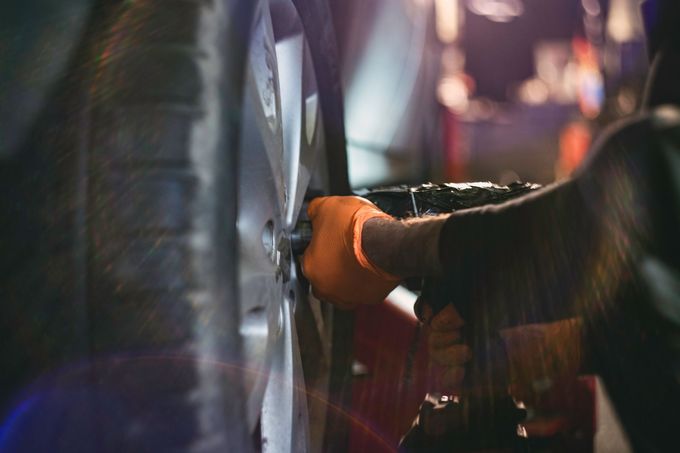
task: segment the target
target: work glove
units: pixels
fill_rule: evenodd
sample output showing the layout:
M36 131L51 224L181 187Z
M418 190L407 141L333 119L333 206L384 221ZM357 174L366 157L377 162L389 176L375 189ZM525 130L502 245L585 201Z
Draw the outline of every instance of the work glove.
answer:
M393 218L381 211L369 201L357 196L334 196L313 199L308 208L308 216L312 223L312 239L304 254L302 262L303 272L311 284L314 295L320 299L347 309L363 304L374 304L382 302L385 298L399 283L400 278L390 274L377 267L365 254L362 247L362 233L365 222L374 218Z
M415 316L422 322L431 366L434 370L434 374L439 391L454 394L460 393L465 374L465 365L472 357L471 347L463 343L463 335L464 319L454 305L450 301L450 291L447 280L443 277L430 277L424 281L422 292L414 307Z
M426 338L429 356L436 369L439 379L438 383L443 391L454 394L460 392L465 374L465 365L471 358L471 350L468 345L462 344L462 335L461 330L465 323L453 305L449 304L434 316L430 307L424 303L421 309L421 319L424 323L424 330Z

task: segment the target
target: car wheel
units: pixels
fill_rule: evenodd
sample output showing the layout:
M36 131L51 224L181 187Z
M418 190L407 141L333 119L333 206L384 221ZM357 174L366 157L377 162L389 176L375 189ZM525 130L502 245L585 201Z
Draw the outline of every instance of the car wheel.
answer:
M303 208L306 194L328 194L341 183L347 185L344 161L340 169L332 167L331 161L344 158L344 150L335 143L329 145L327 130L337 132L342 118L322 114L321 98L338 114L339 92L331 93L329 85L323 86L316 69L328 71L318 60L325 57L317 53L317 66L310 45L310 32L320 38L321 24L305 25L295 5L289 1L260 2L255 11L247 74L240 152L238 214L241 336L243 340L246 367L252 375L248 380L247 415L249 431L258 432L263 452L318 451L322 449L331 369L333 314L330 306L321 304L300 280L301 273L291 252L291 234ZM334 144L336 155L328 156ZM337 141L337 133L330 138Z
M62 131L46 134L46 139L68 165L68 215L76 236L69 257L76 300L66 308L75 333L58 370L34 383L12 412L12 428L4 431L0 444L10 451L319 451L322 447L328 394L338 380L331 368L347 368L347 357L336 360L343 319L311 296L290 248L290 238L307 193L347 193L343 114L328 6L322 1L262 0L258 2L178 0L164 1L111 2L97 9L80 55L87 61L76 64L71 87L83 87L68 96Z

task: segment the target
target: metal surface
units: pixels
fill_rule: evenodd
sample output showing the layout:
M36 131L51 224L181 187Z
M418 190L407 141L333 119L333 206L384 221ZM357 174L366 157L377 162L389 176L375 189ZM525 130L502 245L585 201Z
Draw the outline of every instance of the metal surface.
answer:
M291 241L292 249L294 254L299 255L303 254L305 250L311 241L312 237L312 226L311 222L307 220L304 220L297 223L296 227L292 233L291 237Z
M237 225L239 234L241 322L240 333L243 338L247 389L247 422L252 433L260 425L262 450L278 452L311 450L309 420L296 320L296 310L316 304L317 310L303 310L311 319L303 319L303 324L320 331L328 328L323 316L315 317L319 306L299 285L291 251L290 237L312 177L319 181L325 180L316 163L323 163L325 140L319 112L317 83L306 38L298 15L291 1L261 1L256 12L250 49L239 169L239 211ZM326 345L305 344L305 348L327 350ZM325 336L310 336L323 343Z

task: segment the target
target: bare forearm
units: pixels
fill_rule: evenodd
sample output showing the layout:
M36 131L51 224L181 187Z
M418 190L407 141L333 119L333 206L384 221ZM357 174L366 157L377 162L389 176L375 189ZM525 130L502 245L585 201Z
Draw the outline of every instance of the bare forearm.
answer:
M381 219L372 219L365 223L362 239L362 246L369 259L376 265L387 272L402 277L407 277L431 275L438 275L442 272L439 257L439 236L443 225L448 216L431 217L401 221Z

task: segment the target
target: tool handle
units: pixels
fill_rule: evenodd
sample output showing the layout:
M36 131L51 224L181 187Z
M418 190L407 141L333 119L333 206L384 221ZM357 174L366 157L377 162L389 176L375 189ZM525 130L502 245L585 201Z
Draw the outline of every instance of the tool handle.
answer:
M312 225L310 220L302 220L297 223L295 228L291 234L291 244L292 252L297 256L302 255L312 239Z
M504 344L497 329L493 326L489 326L486 316L486 307L482 306L482 301L462 300L452 300L447 280L440 278L427 278L424 282L421 296L418 300L414 309L419 319L423 320L423 313L425 305L429 306L433 317L451 303L465 323L462 329L461 342L469 346L472 352L472 357L465 367L466 371L463 387L467 390L483 382L501 392L507 387L508 380L507 371L507 356Z

